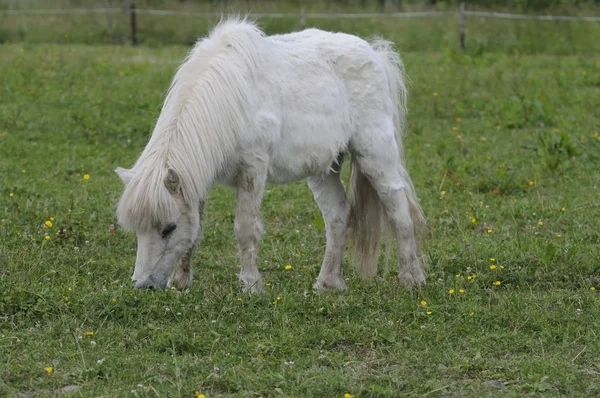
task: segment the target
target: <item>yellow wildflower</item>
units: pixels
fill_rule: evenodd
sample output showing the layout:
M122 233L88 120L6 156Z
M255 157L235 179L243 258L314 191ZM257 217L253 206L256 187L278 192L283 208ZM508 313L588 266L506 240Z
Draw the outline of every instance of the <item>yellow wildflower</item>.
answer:
M45 235L44 239L47 240L47 241L51 239L52 238L48 235Z
M116 303L117 302L117 298L114 298L114 296L111 300L112 303Z
M504 265L503 267L501 264L500 269L504 269Z
M428 305L428 303L424 300L423 299L420 303L421 307L422 305L423 307Z
M93 337L95 333L93 332L95 331L87 331L89 332L85 332L84 331L83 336L88 337Z
M90 179L90 175L88 174L84 174L83 177L84 180L88 180Z
M474 316L474 312L472 310L469 314L469 316L473 317Z
M46 227L50 228L54 225L53 224L50 220L46 220L48 221L44 221L46 222L44 223Z
M494 258L490 258L490 260L489 258L490 262L494 262L497 260Z
M492 270L496 270L496 265L493 265L493 264L488 267Z
M560 234L556 234L557 239L558 238L561 238L563 236Z
M13 197L14 195L13 191L12 193L11 191L9 194L9 197Z
M533 181L529 181L528 185L531 186L535 185L534 184L534 182Z
M445 189L444 191L443 189L440 193L441 196L444 196L446 193Z
M243 301L241 297L238 297L236 300L240 302L242 302Z
M271 287L272 284L269 282L267 282L266 285L266 287Z
M465 292L465 290L463 289L459 289L459 293L464 294Z
M538 226L542 226L545 224L541 221L538 221Z
M451 295L455 293L455 290L454 289L450 289L449 291L449 295L450 293Z
M497 281L493 282L493 285L496 286L500 286L501 284L501 282L500 281Z
M292 270L293 266L292 268L292 265L288 264L285 266L285 270Z
M49 366L47 367L44 368L44 369L47 374L49 374L53 373L53 368Z
M470 223L474 223L472 224L476 223L477 219L474 217L472 217L470 221L472 222Z
M469 280L469 281L473 279L473 276L469 275L468 277L467 275L467 280Z
M592 291L595 291L597 289L594 287L590 287L591 292Z
M352 398L352 395L349 393L345 393L344 396L344 398ZM435 95L438 93L434 93Z
M566 212L566 208L564 207L563 207L559 210L562 212Z
M197 391L195 391L194 394L195 394L195 398L205 398L205 395Z
M432 311L426 311L426 315L431 315L432 313Z
M456 127L452 127L452 131L456 132L457 130L458 132L458 127L454 126Z
M487 229L487 233L490 234L492 234L494 232L493 229Z

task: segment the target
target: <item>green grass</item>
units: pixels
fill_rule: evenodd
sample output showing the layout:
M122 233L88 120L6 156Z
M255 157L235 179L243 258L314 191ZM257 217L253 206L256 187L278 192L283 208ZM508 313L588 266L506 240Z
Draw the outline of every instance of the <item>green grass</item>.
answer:
M371 283L360 282L345 262L349 292L316 295L311 289L324 253L325 238L320 214L305 183L268 187L262 207L266 232L260 256L260 269L271 287L265 295L241 296L236 277L238 270L233 224L234 193L219 187L210 195L201 250L194 257L196 281L187 292L134 291L129 280L135 258L135 237L120 230L109 232L122 186L112 169L131 165L146 143L173 71L188 49L183 47L143 48L25 43L0 45L0 395L51 396L69 392L82 396L191 396L196 391L215 396L352 396L592 396L600 394L600 296L589 288L600 288L599 175L600 153L600 59L596 56L507 55L500 53L467 56L455 52L407 53L404 57L412 83L406 148L410 171L432 231L425 249L430 259L428 285L412 294L398 286L394 265L381 266L380 278ZM488 268L495 257L496 271ZM50 229L43 224L53 216Z

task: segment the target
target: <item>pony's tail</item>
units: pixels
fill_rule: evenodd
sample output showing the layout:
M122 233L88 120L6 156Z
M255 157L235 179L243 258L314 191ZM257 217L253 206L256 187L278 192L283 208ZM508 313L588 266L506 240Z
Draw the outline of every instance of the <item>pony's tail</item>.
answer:
M374 187L361 171L356 161L352 158L350 174L350 199L351 205L349 219L349 226L351 230L351 240L353 241L355 266L359 276L368 279L372 278L376 275L382 234L382 226L389 226L388 220L379 197ZM399 55L394 51L392 42L377 39L371 43L372 48L380 55L388 82L394 111L394 129L400 160L400 173L406 185L406 191L410 213L417 236L426 233L426 222L412 183L405 165L403 146L403 131L407 109L407 91L404 67ZM386 240L390 241L395 238L386 235ZM390 229L386 227L386 233L390 235Z
M355 268L360 277L364 279L370 279L376 276L378 263L380 245L382 220L384 219L384 211L378 194L368 179L361 171L354 156L351 159L349 188L350 210L348 224L350 231L350 236L354 253L353 259Z

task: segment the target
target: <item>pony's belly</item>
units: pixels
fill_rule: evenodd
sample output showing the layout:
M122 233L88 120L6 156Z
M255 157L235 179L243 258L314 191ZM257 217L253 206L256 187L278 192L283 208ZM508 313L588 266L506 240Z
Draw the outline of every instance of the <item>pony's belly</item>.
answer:
M313 147L295 151L288 151L271 154L268 171L268 181L274 183L286 183L300 180L310 176L325 174L329 172L333 163L337 160L339 153L345 150L342 148L331 148L323 147L317 148Z
M295 171L282 169L275 167L270 167L269 172L266 180L270 183L282 184L294 182L302 179L307 176L304 174L300 174L293 172Z

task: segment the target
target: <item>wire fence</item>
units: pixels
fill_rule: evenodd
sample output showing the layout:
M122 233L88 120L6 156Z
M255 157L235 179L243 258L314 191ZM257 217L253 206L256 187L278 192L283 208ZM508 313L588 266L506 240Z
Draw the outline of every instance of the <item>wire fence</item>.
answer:
M424 17L438 17L458 14L456 11L426 11L422 12L365 13L305 13L306 18L317 19L329 19L333 18L350 19L379 18L401 18ZM79 15L86 14L109 14L129 12L126 8L75 8L73 9L36 9L0 10L0 16L52 15L67 14ZM507 19L554 21L571 21L600 22L600 16L568 16L546 15L514 14L494 12L472 11L465 10L464 15L471 16ZM157 15L203 17L217 17L224 14L219 12L195 12L172 10L148 9L140 9L136 8L135 13L142 15ZM286 18L302 16L302 11L298 13L256 13L244 14L252 17Z
M507 19L533 20L548 21L567 21L596 22L600 22L600 17L594 16L566 16L544 15L511 14L505 13L491 12L471 11L467 11L464 13L468 16L474 16Z
M301 29L306 28L306 19L362 19L385 18L422 18L458 16L461 48L465 48L466 24L466 17L472 17L523 20L551 21L589 22L596 23L600 22L600 16L572 16L515 14L481 11L472 11L466 10L465 3L461 3L459 9L455 11L433 11L378 13L307 13L303 7L300 12L272 13L254 13L244 14L251 18L299 18ZM129 23L130 41L132 45L137 45L137 15L174 16L201 18L220 18L224 13L214 12L201 12L173 10L137 8L132 0L129 7L113 8L84 8L62 9L32 9L0 10L0 16L33 16L107 14L120 14L125 13L129 15Z
M444 16L454 14L454 12L441 11L439 12L406 12L384 13L307 13L303 14L308 18L315 19L328 19L332 18L351 19L374 18L402 18L421 17ZM112 14L116 13L131 12L123 8L79 8L77 9L32 9L10 10L0 10L0 15L8 15L20 16L32 15L83 14ZM196 12L172 10L144 9L134 8L134 13L142 15L188 16L191 17L217 17L223 15L223 13L217 12ZM243 14L252 17L287 18L301 16L304 12L298 13L253 13Z
M122 8L73 8L71 9L32 9L4 10L0 10L0 16L16 16L39 15L75 15L98 14L109 14L122 13L126 10Z

